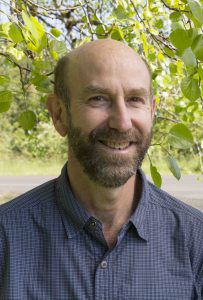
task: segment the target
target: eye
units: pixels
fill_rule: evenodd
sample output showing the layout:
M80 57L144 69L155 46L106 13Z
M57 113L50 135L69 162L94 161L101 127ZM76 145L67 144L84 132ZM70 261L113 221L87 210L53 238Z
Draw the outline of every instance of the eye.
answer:
M94 101L97 102L104 101L104 97L102 96L95 96L91 98L90 97L90 101Z
M130 97L126 100L129 102L135 104L143 104L144 103L144 99L138 96L133 96L131 97Z
M89 103L94 106L97 106L104 105L110 101L106 98L106 97L98 95L99 96L94 96L88 99L88 103Z

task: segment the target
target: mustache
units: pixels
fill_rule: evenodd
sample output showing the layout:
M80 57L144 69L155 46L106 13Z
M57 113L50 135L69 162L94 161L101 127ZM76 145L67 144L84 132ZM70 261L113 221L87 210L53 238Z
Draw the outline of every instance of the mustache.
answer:
M89 136L90 142L95 143L99 141L97 140L110 140L117 141L128 142L141 143L143 138L139 131L135 128L129 129L128 131L124 132L120 132L116 129L108 127L107 125L104 125L100 127L95 129L91 132Z

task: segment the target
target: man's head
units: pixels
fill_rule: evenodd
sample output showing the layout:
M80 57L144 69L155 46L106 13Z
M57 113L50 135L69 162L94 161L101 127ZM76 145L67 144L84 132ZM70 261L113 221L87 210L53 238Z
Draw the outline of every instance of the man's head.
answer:
M146 64L131 48L120 42L108 39L88 43L74 50L61 60L55 70L55 95L50 96L48 100L48 107L53 119L57 131L64 137L68 133L69 143L69 164L75 161L79 162L82 169L89 177L93 181L100 185L107 187L116 187L124 184L136 171L142 161L151 141L151 131L153 115L155 108L155 102L152 98L151 85L151 75Z

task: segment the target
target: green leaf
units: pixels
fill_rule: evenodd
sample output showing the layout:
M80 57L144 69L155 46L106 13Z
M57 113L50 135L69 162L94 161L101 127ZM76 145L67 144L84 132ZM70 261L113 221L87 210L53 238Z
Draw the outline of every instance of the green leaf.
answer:
M30 110L23 112L19 115L18 121L23 128L29 130L33 128L36 124L37 121L35 113L32 111L28 111Z
M200 24L203 24L203 9L198 2L197 2L193 0L189 0L188 3L190 8L193 15L197 20Z
M201 92L198 84L198 80L190 77L185 77L187 78L184 78L181 84L181 89L185 97L193 101L197 100L201 95Z
M172 12L170 15L170 19L173 21L179 21L180 17L181 17L181 13L179 12Z
M173 31L172 32L170 35L170 40L175 47L179 49L185 49L191 46L192 40L189 36L188 31L187 31L183 29L177 29Z
M0 75L0 85L6 85L10 82L10 78L8 76Z
M9 91L0 91L0 113L3 112L5 112L9 110L11 103L13 99L13 96L11 92Z
M120 27L115 27L112 32L111 34L111 38L119 41L124 40L124 36L122 31Z
M188 49L185 49L182 55L182 57L181 57L184 63L187 67L195 67L197 65L196 58L193 52L192 52L191 48L186 48Z
M61 31L56 28L52 28L50 32L52 33L52 35L56 36L54 37L59 37L61 35Z
M199 65L198 69L198 73L201 79L203 80L203 68Z
M105 31L102 25L98 25L96 28L96 30L97 38L101 39L105 38Z
M5 22L7 23L3 23L1 26L1 30L5 35L9 35L8 34L10 27L12 24L11 22Z
M191 132L184 124L180 123L173 126L170 130L168 136L168 141L174 148L183 149L187 149L193 146L193 137Z
M49 78L47 76L39 74L35 74L30 80L31 83L34 84L37 90L45 93L50 93L51 91L51 84Z
M126 11L122 5L118 5L118 7L113 10L113 14L116 18L121 20L126 19L128 19L130 17L128 12Z
M170 57L174 57L175 55L174 51L168 47L164 47L164 52Z
M57 59L62 56L66 54L67 54L67 49L66 44L62 41L60 41L54 40L50 42L50 52L53 58L56 59Z
M176 22L172 22L171 27L171 31L175 31L175 30L179 29L183 30L184 28L182 24L182 22L178 21Z
M158 19L157 21L156 19L154 26L155 24L155 27L159 29L163 28L163 24L164 26L163 21L162 19Z
M33 66L35 70L37 70L38 73L45 71L48 72L46 71L51 71L52 69L52 67L49 60L47 60L38 58L34 60L32 64L32 66Z
M175 74L177 73L177 65L173 63L170 63L169 67L170 73Z
M161 187L162 183L162 179L160 173L158 172L156 167L151 164L150 165L150 169L151 177L155 185L159 188Z
M14 43L18 43L22 41L23 39L23 37L21 33L21 31L14 23L12 24L11 25L8 33L10 38L12 39Z
M172 173L174 176L175 177L179 180L181 177L180 169L174 157L170 155L171 156L166 157L166 161L169 169Z
M203 35L201 34L197 36L194 40L191 47L192 47L193 53L195 54L196 58L200 60L201 61L203 61Z
M23 11L22 12L22 17L29 31L36 40L38 41L40 40L40 36L35 24L31 18Z

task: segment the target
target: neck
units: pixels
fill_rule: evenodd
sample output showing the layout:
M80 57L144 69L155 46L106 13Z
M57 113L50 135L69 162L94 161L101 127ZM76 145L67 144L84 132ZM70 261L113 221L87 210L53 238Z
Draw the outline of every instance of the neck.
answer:
M74 194L77 199L82 206L92 215L96 218L101 221L104 230L109 231L109 230L113 231L118 232L123 225L129 218L136 207L140 196L141 191L140 180L138 175L133 176L123 185L119 187L113 188L107 188L99 185L90 180L88 176L84 173L78 161L74 157L69 157L68 168L68 172L71 186Z

